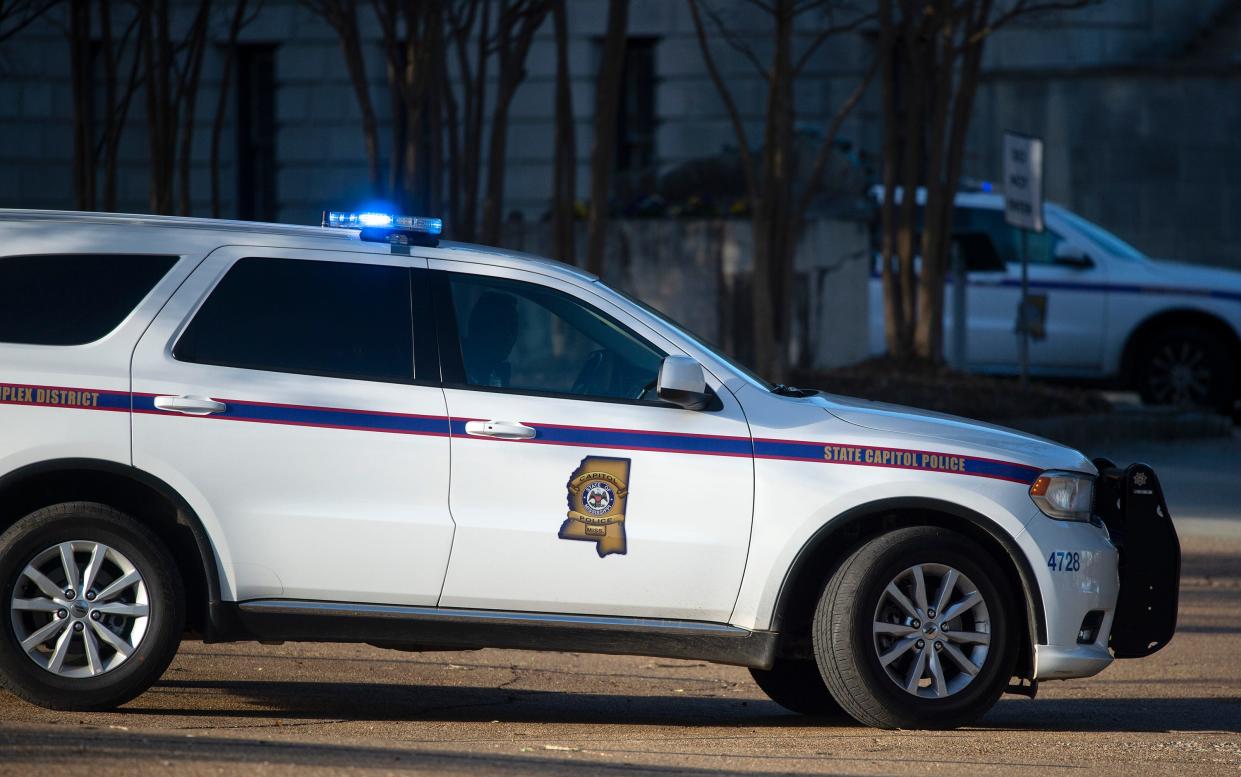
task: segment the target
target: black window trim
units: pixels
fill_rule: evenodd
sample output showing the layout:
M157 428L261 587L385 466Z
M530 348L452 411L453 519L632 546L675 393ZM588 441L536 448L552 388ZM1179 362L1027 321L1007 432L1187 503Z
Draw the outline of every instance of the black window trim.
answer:
M431 350L431 340L424 325L420 336L418 320L427 321L431 315L428 304L424 304L421 316L417 312L418 306L415 301L426 303L430 301L419 295L414 273L426 270L401 264L366 263L337 259L300 258L293 256L277 256L247 253L233 258L210 286L195 303L191 311L185 316L167 352L170 359L182 363L277 375L298 375L394 385L441 387L438 374L435 379L419 378L420 365L425 367L433 374L438 373L438 364L432 368L428 359L438 361L438 354ZM414 351L411 355L411 367L414 375L409 379L383 378L327 371L261 369L207 360L190 360L179 358L176 352L180 342L209 299L232 269L243 260L252 258L294 261L323 261L342 264L389 267L405 271L409 280L409 290L411 341ZM420 342L429 347L419 349Z
M435 329L439 347L442 388L478 392L657 408L684 410L680 406L660 399L650 400L615 398L537 390L474 385L466 382L461 356L460 339L449 281L454 276L529 284L566 297L589 308L621 330L648 346L665 357L669 355L666 349L659 347L607 312L581 298L550 286L523 279L448 270L426 270L428 284L434 305ZM707 389L711 399L704 411L713 412L723 409L723 403L709 385Z

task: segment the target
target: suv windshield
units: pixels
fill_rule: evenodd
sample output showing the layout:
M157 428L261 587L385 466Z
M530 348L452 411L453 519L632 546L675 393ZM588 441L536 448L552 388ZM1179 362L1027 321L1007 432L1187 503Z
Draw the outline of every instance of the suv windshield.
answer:
M1072 212L1065 209L1057 209L1060 216L1074 228L1085 234L1087 238L1101 246L1110 253L1124 259L1133 260L1146 258L1143 253L1117 236L1100 226L1091 222Z
M631 295L597 280L596 283L602 287L612 291L656 318L679 335L690 341L697 347L709 353L738 373L751 381L766 391L774 391L777 387L734 359L722 353L719 349L654 307Z

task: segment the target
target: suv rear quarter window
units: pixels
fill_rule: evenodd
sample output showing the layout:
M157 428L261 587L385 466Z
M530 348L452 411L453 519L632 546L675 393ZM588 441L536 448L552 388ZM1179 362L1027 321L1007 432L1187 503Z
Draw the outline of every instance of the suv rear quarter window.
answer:
M117 328L177 262L176 256L101 254L48 254L0 257L0 342L58 346L84 345L101 339Z

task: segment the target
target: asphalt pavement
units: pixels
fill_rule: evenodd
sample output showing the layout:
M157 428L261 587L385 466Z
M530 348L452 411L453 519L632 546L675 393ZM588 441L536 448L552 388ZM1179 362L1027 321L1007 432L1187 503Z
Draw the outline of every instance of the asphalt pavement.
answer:
M845 720L808 719L787 712L765 698L742 668L660 659L489 650L457 653L403 653L364 646L311 644L206 646L188 641L160 684L116 713L60 713L34 708L0 692L0 774L180 775L233 774L480 774L484 775L635 774L1037 774L1176 775L1241 774L1241 499L1241 438L1097 450L1119 461L1144 460L1156 467L1182 535L1184 554L1180 625L1173 643L1150 659L1118 662L1096 678L1042 684L1036 700L1008 696L976 726L950 732L889 732L866 729Z

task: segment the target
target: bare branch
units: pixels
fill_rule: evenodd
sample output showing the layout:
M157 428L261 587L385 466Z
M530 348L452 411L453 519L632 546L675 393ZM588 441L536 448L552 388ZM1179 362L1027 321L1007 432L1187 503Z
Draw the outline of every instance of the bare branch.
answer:
M716 27L727 44L749 61L759 75L765 80L770 81L770 72L762 66L753 49L749 44L737 37L735 33L729 30L718 13L704 2L703 9Z
M822 176L839 132L845 120L860 101L879 69L881 56L876 56L865 74L846 100L837 110L828 126L825 137L812 164L806 187L799 199L796 212L798 219L804 218L811 202L821 188Z
M990 35L1020 16L1055 10L1066 11L1079 9L1102 1L1100 0L1059 0L1032 3L1027 0L1019 0L1013 6L990 22L973 31L957 49L957 53L964 49L977 44Z
M60 0L17 0L7 3L0 0L0 43L22 31L54 6Z
M775 14L776 10L773 6L760 0L745 0L746 2L768 14Z
M873 21L877 18L877 14L872 12L861 15L844 24L829 26L820 31L807 49L798 59L792 70L793 77L798 76L808 63L815 52L827 39L835 35L851 32L856 30L866 23Z
M751 202L757 202L759 197L758 174L740 113L733 97L721 76L711 51L709 43L696 0L687 0L698 40L709 75L718 93L728 112L732 126L738 142L742 165Z

